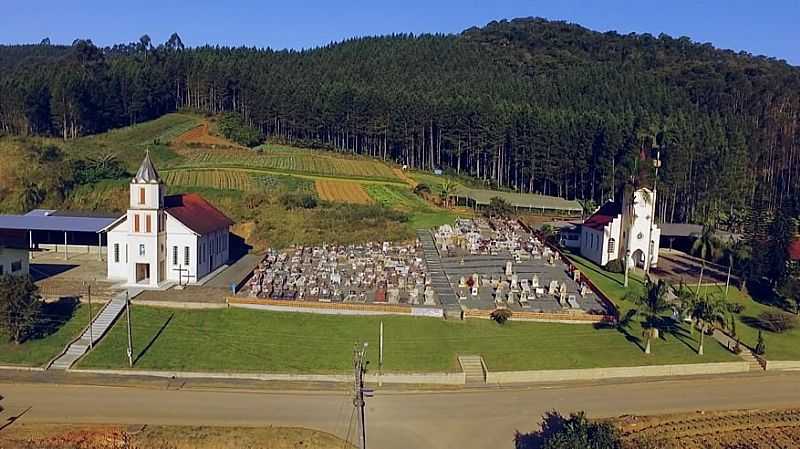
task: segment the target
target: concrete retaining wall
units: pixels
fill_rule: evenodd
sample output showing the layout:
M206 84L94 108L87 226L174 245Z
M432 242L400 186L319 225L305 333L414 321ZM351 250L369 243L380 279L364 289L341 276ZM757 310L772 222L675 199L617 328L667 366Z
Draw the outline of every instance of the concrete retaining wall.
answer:
M352 375L322 374L257 373L226 373L165 371L151 370L114 370L92 369L71 369L69 372L125 376L141 376L184 379L217 379L240 380L282 381L299 382L343 382L350 383L354 380ZM383 383L394 384L429 384L452 385L462 385L466 382L464 373L387 373L380 378ZM378 381L378 374L369 374L365 376L365 381L374 383Z
M11 365L0 365L0 370L7 370L24 371L28 372L35 371L43 371L46 369L42 367L19 366Z
M223 309L228 307L228 305L224 303L193 302L167 301L136 300L135 300L135 299L130 302L135 305L139 305L163 308L184 309Z
M487 384L503 384L549 382L588 380L596 380L612 378L656 377L737 373L749 371L749 363L743 362L735 362L650 366L561 370L520 371L506 372L487 372Z
M768 360L766 363L766 370L772 371L781 370L800 370L800 361L778 361Z
M396 384L426 384L449 385L464 385L466 382L466 374L462 372L457 373L411 373L407 374L395 373L386 373L379 377L377 374L366 374L365 381L373 383L378 382L379 378L383 383Z

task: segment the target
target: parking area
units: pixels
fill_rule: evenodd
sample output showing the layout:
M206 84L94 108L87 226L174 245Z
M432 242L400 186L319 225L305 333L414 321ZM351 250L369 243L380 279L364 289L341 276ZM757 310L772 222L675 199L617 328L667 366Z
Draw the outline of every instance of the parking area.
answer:
M31 252L30 259L30 273L40 290L40 294L47 299L56 299L63 297L85 296L88 292L88 286L92 285L92 300L108 300L118 289L106 279L106 262L100 259L95 249L88 249L84 247L72 247L66 260L62 247L56 249L42 245L41 250Z

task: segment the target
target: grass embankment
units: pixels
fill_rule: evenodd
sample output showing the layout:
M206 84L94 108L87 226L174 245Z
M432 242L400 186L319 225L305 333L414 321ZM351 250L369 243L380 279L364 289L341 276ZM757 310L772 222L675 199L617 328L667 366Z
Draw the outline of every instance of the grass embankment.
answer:
M734 287L730 287L727 300L732 303L739 303L745 308L739 313L734 315L736 319L736 335L745 344L752 348L757 345L759 326L759 315L764 312L781 310L773 306L762 304L756 301L747 294ZM800 327L780 334L764 330L763 331L766 348L765 357L769 360L800 360ZM724 286L701 286L701 294L714 295L721 298L725 297Z
M708 362L734 360L722 348L709 344L705 357L696 356L689 336L670 338L667 343L656 344L653 355L645 355L640 348L613 329L595 329L590 325L514 322L501 326L488 320L446 321L437 319L390 316L382 317L356 317L258 311L246 309L210 310L171 310L138 306L133 309L133 328L136 368L187 371L345 373L351 371L353 343L368 341L371 368L376 370L379 324L383 320L385 329L384 370L394 372L429 372L458 371L457 354L482 354L490 370L529 370ZM124 320L117 323L101 344L79 364L84 368L126 368L127 333Z
M0 364L27 366L41 366L60 353L71 340L78 336L83 329L88 325L88 307L80 304L73 312L72 305L66 308L57 304L45 304L41 319L40 334L18 345L9 341L6 335L0 330ZM96 305L93 310L96 314L100 307Z
M629 272L629 290L624 289L624 275L606 271L584 258L570 253L569 256L583 273L590 277L597 287L604 291L608 296L612 298L620 309L620 314L624 315L628 310L637 306L630 301L625 299L626 292L631 291L633 295L644 293L644 282L640 271ZM752 348L756 346L759 329L758 324L758 318L761 313L769 311L775 312L781 309L757 302L746 293L731 285L727 298L728 302L742 304L743 310L739 313L734 315L736 322L736 333L743 343ZM773 360L800 360L800 327L783 333L775 333L763 329L767 350L765 358ZM711 295L721 298L725 298L725 288L723 284L713 286L702 286L700 291L701 295ZM688 286L693 290L697 287Z

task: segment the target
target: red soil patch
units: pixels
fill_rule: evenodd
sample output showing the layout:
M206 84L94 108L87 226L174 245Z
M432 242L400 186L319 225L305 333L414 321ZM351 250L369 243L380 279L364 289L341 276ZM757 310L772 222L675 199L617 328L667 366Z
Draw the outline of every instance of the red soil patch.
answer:
M209 129L209 123L205 120L202 124L182 134L172 141L174 145L195 145L215 147L240 147L237 144L221 137L210 134Z

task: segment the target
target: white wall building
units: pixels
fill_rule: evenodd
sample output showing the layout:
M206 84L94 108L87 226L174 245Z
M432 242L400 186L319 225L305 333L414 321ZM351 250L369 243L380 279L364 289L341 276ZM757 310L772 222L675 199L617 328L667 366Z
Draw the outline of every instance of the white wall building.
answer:
M633 198L624 198L622 204L608 201L581 225L580 251L583 256L602 266L615 259L624 258L627 251L629 256L628 265L643 268L648 260L648 240L651 246L649 253L651 268L657 265L661 230L655 223L652 215L656 192L643 187L634 192Z
M28 249L13 248L0 245L0 276L9 274L10 275L27 275L29 272L29 253Z
M25 233L21 231L4 229L0 229L0 276L5 275L25 275L29 274L29 255L28 242Z
M150 158L148 153L130 184L130 204L128 212L103 230L108 234L108 279L125 281L127 285L155 288L169 281L190 284L196 283L229 261L229 229L233 222L221 212L197 194L184 194L165 197L163 184Z

